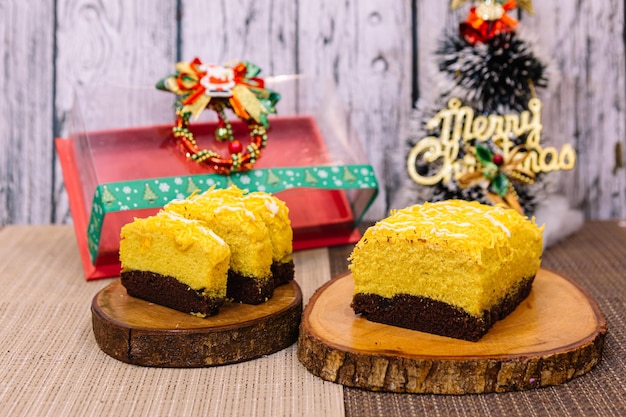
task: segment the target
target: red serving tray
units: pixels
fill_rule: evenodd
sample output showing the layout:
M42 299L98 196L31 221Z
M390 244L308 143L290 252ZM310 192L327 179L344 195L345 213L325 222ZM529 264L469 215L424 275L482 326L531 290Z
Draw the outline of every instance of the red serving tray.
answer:
M137 217L145 217L154 214L158 209L133 210L110 213L105 216L102 228L101 242L95 265L91 261L87 245L87 226L89 221L93 194L97 185L112 182L183 175L206 174L207 170L190 162L178 151L171 134L171 125L89 132L89 140L91 161L84 161L84 156L79 158L73 139L57 138L55 142L63 174L84 271L87 280L118 276L120 271L119 254L119 233L122 226ZM294 236L294 251L335 245L355 243L360 237L348 198L343 190L329 190L305 188L295 188L275 193L288 205ZM255 166L259 168L329 165L331 161L314 119L310 116L272 117L269 143ZM219 152L224 151L226 145L209 139L217 126L214 122L191 124L200 147L211 147ZM246 126L239 122L232 122L235 137L248 135ZM85 166L93 170L88 176Z

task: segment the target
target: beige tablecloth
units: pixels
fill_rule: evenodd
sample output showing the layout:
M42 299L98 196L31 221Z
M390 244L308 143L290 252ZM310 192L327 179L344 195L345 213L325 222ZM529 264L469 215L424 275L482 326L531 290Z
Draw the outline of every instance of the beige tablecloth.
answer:
M280 352L255 360L227 366L192 369L147 368L122 363L108 356L99 349L92 334L90 304L95 294L113 279L85 282L72 228L68 226L9 226L0 231L0 384L0 416L198 416L344 416L343 387L325 382L307 372L298 362L294 345ZM327 248L296 253L296 281L301 285L305 303L316 288L330 278L329 260Z
M144 368L119 362L103 353L96 345L91 328L90 302L96 293L112 279L88 282L84 280L72 228L68 226L8 226L0 231L0 373L0 416L163 416L514 416L626 416L626 236L626 232L614 222L589 222L578 233L544 253L543 266L578 281L597 302L607 321L609 327L602 362L590 372L563 385L530 391L499 394L457 396L418 395L367 392L326 382L308 373L295 357L295 345L275 354L248 362L212 368L190 369ZM316 288L330 278L346 271L350 245L296 253L296 281L303 289L305 303Z

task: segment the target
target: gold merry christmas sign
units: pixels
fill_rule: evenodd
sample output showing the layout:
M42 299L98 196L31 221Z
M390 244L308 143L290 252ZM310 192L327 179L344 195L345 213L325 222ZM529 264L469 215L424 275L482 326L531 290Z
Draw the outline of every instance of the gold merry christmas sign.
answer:
M518 114L492 115L476 115L471 107L463 106L459 99L449 99L447 108L441 110L431 119L427 121L427 131L439 131L439 136L428 136L418 141L409 153L407 163L408 172L413 181L422 185L433 185L454 179L462 187L484 183L487 187L489 197L496 202L504 202L520 211L512 181L533 182L536 174L572 169L576 161L576 154L572 145L566 144L559 148L541 145L541 112L542 104L539 99L534 98L529 101L527 109ZM422 175L417 169L418 160L434 165L427 175ZM493 144L490 149L486 144L489 140ZM461 145L465 152L460 156Z

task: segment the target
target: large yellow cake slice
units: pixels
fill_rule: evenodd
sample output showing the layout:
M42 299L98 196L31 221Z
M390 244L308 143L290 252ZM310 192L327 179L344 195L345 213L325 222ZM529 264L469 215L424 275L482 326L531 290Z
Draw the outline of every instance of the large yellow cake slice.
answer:
M239 194L231 189L220 189L212 188L203 193L194 195L186 199L173 201L165 205L164 210L176 213L186 218L202 221L226 242L231 251L230 266L228 274L227 297L235 301L250 304L260 304L273 296L274 286L271 269L273 261L273 250L268 227L258 213L248 208Z
M350 266L355 282L355 292L352 305L356 313L370 320L412 329L469 340L479 340L495 323L513 311L530 292L533 280L539 268L542 254L542 230L532 221L510 209L457 200L417 205L396 211L367 230L350 256Z
M215 314L226 297L227 273L230 261L230 249L223 240L204 224L198 221L186 219L174 213L161 211L157 215L142 219L138 218L122 227L119 255L122 267L121 280L129 295L182 311L202 316Z

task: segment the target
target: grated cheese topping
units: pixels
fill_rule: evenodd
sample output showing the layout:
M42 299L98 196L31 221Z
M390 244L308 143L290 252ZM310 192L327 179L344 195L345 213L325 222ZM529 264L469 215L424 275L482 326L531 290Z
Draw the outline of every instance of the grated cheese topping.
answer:
M455 247L478 253L484 248L493 248L499 246L511 238L512 233L528 223L534 223L534 219L530 220L514 211L500 206L489 206L478 203L458 200L449 200L435 203L427 202L423 204L392 211L390 216L380 221L370 228L368 232L372 237L381 238L392 238L401 235L402 239L419 240L439 246ZM537 233L541 234L542 229L536 228Z

